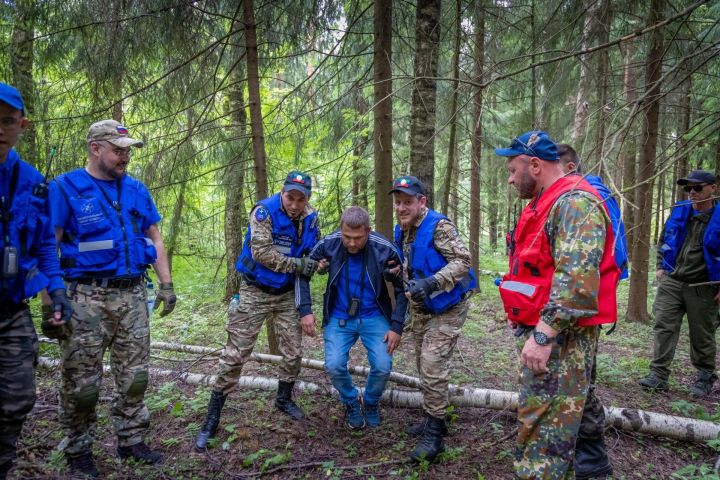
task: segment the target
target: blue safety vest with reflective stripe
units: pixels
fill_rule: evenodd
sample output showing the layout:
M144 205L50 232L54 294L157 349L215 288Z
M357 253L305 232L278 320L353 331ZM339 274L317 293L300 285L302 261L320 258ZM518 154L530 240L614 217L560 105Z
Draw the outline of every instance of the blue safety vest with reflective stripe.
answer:
M589 175L584 177L587 182L597 190L605 204L610 218L613 231L615 238L614 252L616 264L620 270L620 280L628 278L628 259L625 229L621 214L620 207L608 188L602 181L599 176Z
M660 253L662 257L662 269L672 273L676 267L677 257L682 247L686 237L688 224L693 212L692 203L688 201L683 201L676 204L673 208L670 216L666 222L660 244ZM710 281L720 281L720 209L715 206L703 236L703 250Z
M256 206L263 206L269 213L272 223L272 235L274 248L280 253L289 257L301 257L307 255L317 243L319 234L317 223L317 215L314 211L303 219L302 237L298 239L298 232L293 222L281 207L281 197L279 193L257 203ZM295 280L294 274L273 271L253 259L250 245L251 233L251 228L249 224L244 241L242 250L236 263L236 270L245 276L250 280L272 288L283 288Z
M157 260L157 252L151 239L145 236L143 227L147 226L151 213L148 209L143 185L140 181L128 175L124 175L120 182L121 194L119 206L111 204L101 190L101 186L96 183L84 169L78 169L56 177L55 181L72 212L71 220L63 227L64 233L60 243L61 258L60 262L65 278L85 278L136 277L142 275L148 267Z
M44 178L34 167L22 160L14 150L10 150L5 160L9 171L8 178L0 178L8 187L13 188L10 183L15 181L14 192L10 203L10 191L0 192L5 198L5 209L0 205L0 215L7 214L7 231L5 231L5 221L0 221L0 262L5 262L6 276L0 270L0 301L17 303L35 295L44 288L51 290L63 287L57 262L52 231L48 226L49 220L46 207L47 197L47 187L44 183ZM45 260L54 264L52 271L44 271L38 259L38 255L45 255ZM47 229L48 238L43 238L43 229ZM17 264L17 273L12 269L10 264ZM45 241L44 245L33 244L38 240Z
M434 231L439 221L448 218L442 214L431 209L428 209L427 215L417 230L414 242L410 247L408 260L409 270L408 275L411 280L421 279L435 274L448 264L447 260L434 246ZM442 290L432 293L424 302L424 306L429 312L437 314L446 311L459 303L470 290L477 288L475 273L471 268L467 275L448 292ZM402 242L403 233L399 225L395 225L394 239L401 257L404 263L404 252Z

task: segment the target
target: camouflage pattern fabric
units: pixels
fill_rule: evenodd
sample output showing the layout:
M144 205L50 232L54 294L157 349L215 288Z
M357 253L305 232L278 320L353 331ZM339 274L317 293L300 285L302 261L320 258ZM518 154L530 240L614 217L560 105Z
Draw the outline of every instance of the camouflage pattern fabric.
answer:
M515 472L519 479L551 479L574 478L574 450L588 392L593 362L597 346L597 327L579 327L576 320L597 314L600 279L599 267L603 254L606 233L611 221L593 194L581 191L571 191L561 196L550 210L545 228L550 241L555 267L549 300L541 319L561 334L553 346L548 365L548 373L536 375L525 366L520 368L520 393L518 415L520 425L516 450ZM530 331L517 340L521 351Z
M250 246L253 259L271 270L282 273L294 273L295 269L294 258L279 252L273 242L272 233L272 219L270 216L264 217L264 221L260 221L256 218L255 211L259 207L257 206L251 211L249 220L251 232ZM313 208L307 205L304 212L300 216L298 220L294 221L297 228L298 239L302 238L303 230L303 222L306 217L314 212Z
M273 318L280 351L283 358L279 368L279 381L291 382L296 379L301 367L302 351L301 343L302 332L294 301L294 291L278 295L267 294L254 286L243 283L240 289L240 302L236 311L229 312L227 330L228 336L226 346L220 358L218 375L214 387L214 391L222 391L225 395L236 389L242 369L252 352L264 321L268 318Z
M13 460L16 455L16 443L27 415L33 407L35 400L35 381L34 372L37 356L37 337L27 305L15 305L12 311L4 311L4 306L0 305L0 380L0 439L0 468Z
M448 381L450 370L451 358L467 316L468 310L467 300L463 300L447 311L437 315L433 315L421 312L412 307L410 313L412 321L410 328L413 334L415 345L416 363L421 381L421 390L423 394L423 408L425 412L437 418L446 418L448 404Z
M547 373L537 375L525 366L520 368L520 381L518 419L520 424L515 454L514 468L516 477L522 479L574 479L574 450L588 391L593 358L597 343L596 337L597 326L585 327L571 327L559 335L552 347ZM520 352L533 330L528 330L526 334L518 338L518 348Z
M115 431L118 437L118 446L130 446L143 441L149 425L149 413L143 401L148 379L150 337L147 304L147 295L145 286L141 284L129 289L114 289L78 284L73 287L68 282L68 290L74 311L71 321L71 336L62 342L62 382L60 394L60 421L65 432L67 443L64 453L74 456L90 451L94 435L97 418L95 409L102 379L102 361L105 350L110 347L110 364L115 383L110 412Z

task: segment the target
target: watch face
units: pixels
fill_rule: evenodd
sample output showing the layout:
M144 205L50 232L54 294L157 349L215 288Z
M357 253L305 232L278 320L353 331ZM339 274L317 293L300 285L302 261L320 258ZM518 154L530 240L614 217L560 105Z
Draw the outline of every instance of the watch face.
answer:
M550 340L547 335L543 333L536 330L534 330L533 334L535 342L539 345L544 346L549 344Z

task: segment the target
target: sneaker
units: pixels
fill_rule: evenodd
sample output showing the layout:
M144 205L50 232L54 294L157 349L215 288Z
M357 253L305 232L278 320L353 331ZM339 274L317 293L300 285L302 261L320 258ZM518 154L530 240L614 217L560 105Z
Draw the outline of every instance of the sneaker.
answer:
M644 388L651 391L668 391L668 384L667 380L663 380L653 373L650 374L637 382Z
M156 464L162 462L164 456L159 452L151 450L142 440L141 442L130 446L117 448L117 454L122 459L127 459L131 458L139 462L150 464Z
M359 400L355 400L351 402L346 404L346 422L348 427L352 430L356 430L364 428L366 424L365 419L363 412L362 406Z
M379 427L381 423L381 419L379 411L378 404L369 404L365 403L364 405L365 421L368 427L373 428Z
M695 382L690 388L690 395L694 397L703 397L709 395L713 388L714 383L718 377L714 373L704 372L699 372L697 378Z
M66 460L71 472L75 476L82 476L92 478L99 478L99 473L96 467L91 453L87 452L80 455L74 456L66 455Z

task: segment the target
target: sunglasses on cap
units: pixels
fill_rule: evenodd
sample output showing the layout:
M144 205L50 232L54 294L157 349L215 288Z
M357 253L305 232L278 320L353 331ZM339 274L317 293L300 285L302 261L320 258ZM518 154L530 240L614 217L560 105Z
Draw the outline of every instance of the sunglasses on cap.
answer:
M698 184L700 185L695 185L689 186L691 185L685 185L683 188L684 192L688 193L692 191L697 192L701 192L705 186L709 185L707 184Z

